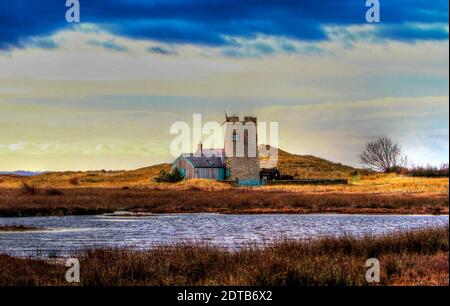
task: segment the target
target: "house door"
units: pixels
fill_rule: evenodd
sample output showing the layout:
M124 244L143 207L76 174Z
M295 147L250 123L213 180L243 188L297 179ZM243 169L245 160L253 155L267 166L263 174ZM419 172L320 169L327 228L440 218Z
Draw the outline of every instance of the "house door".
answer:
M218 175L217 179L220 180L224 180L225 178L225 169L223 168L218 168Z
M180 173L181 173L184 179L186 179L185 169L180 169Z

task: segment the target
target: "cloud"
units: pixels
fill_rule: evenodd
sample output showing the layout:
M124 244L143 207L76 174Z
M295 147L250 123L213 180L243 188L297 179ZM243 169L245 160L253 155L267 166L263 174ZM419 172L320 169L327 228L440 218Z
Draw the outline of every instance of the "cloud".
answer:
M32 147L35 148L36 148L42 151L54 150L59 148L59 145L52 143L41 143L37 144L32 144Z
M153 46L146 49L146 50L151 53L154 53L162 55L178 55L178 52L171 47L163 46Z
M94 24L115 34L135 39L149 39L163 42L196 44L213 46L226 45L230 43L225 36L251 38L257 35L269 35L311 42L325 40L329 38L324 28L328 26L339 26L366 25L365 16L366 8L362 0L299 1L283 0L220 0L216 1L184 0L156 0L150 1L138 0L132 1L120 0L104 1L95 0L81 3L82 22ZM429 1L425 0L411 0L406 3L402 1L381 1L381 13L382 23L373 25L371 29L381 38L386 39L407 41L426 40L448 40L448 30L434 24L448 24L448 1L444 0ZM0 1L0 48L5 49L20 45L20 41L32 36L45 36L64 28L75 28L79 26L65 22L63 4L56 4L53 0ZM417 24L429 25L429 28L419 28Z
M447 96L440 97L424 97L410 98L402 97L346 102L333 102L290 106L276 105L259 108L255 111L259 118L268 118L279 123L280 146L286 150L303 154L311 154L346 163L359 166L358 154L366 142L380 136L387 136L402 144L411 161L417 163L429 162L437 165L448 160L448 141L449 133L448 129L449 101ZM434 152L427 156L425 152Z
M228 48L224 49L222 53L226 56L233 57L260 57L274 54L278 50L273 46L268 43L262 42L255 42L257 43L252 42L252 43L245 45L241 45L237 47Z
M34 38L30 38L27 42L23 43L28 47L38 48L43 49L56 49L58 48L58 44L52 39L48 37L32 37Z
M320 46L310 43L300 42L295 40L271 36L259 35L252 39L247 39L227 37L230 42L230 46L221 48L221 53L225 56L235 58L259 58L282 53L283 54L292 54L315 55L325 54L325 51Z
M427 25L419 24L403 24L401 25L394 25L384 26L375 31L377 37L410 42L410 41L431 40L447 40L449 35L448 24Z
M20 141L16 143L7 144L9 145L0 144L0 149L2 148L6 148L11 151L23 151L26 149L27 152L32 152L37 150L42 151L54 150L59 148L60 146L56 144L52 143L30 143L22 141Z
M395 41L411 43L415 43L421 41L443 41L448 39L449 31L448 24L439 23L437 24L410 23L404 24L396 24L378 25L374 26L370 25L352 26L343 27L341 26L328 26L325 29L329 37L336 41L339 41L349 47L352 47L354 43L361 42L361 41L371 43L383 43L389 41Z
M27 143L20 141L22 142L15 143L8 145L8 149L12 151L16 151L23 150L25 148L26 144Z
M97 47L101 47L110 50L120 52L124 52L128 50L126 47L118 44L112 39L110 40L101 41L97 40L88 40L87 43L89 45Z

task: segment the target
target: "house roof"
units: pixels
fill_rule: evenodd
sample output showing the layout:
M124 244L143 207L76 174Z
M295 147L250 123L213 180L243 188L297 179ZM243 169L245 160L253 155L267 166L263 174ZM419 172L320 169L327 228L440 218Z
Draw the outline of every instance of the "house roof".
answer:
M223 168L226 166L225 165L222 158L220 157L213 156L209 157L204 155L198 157L193 155L182 155L181 158L185 158L194 168Z

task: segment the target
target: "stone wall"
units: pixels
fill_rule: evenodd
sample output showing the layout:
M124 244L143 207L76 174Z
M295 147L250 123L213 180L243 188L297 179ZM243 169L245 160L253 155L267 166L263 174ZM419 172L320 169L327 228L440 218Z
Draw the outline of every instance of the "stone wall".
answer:
M244 180L260 180L259 169L259 161L257 157L227 157L226 160L226 166L229 171L230 176L227 178L230 180L237 180L235 179Z
M239 121L238 117L226 117L226 127L224 143L225 159L226 167L229 173L228 180L259 180L260 176L259 172L260 168L258 156L258 147L256 131L257 118L253 117L244 117L244 121ZM235 123L241 123L244 128L236 130ZM238 135L238 141L233 140L233 134ZM249 136L249 129L253 129L253 136Z

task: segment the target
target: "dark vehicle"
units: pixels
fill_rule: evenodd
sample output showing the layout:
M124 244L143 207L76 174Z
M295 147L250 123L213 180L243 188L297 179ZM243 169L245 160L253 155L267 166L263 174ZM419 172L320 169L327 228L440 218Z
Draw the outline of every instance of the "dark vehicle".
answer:
M270 168L272 169L261 169L260 172L260 177L261 179L272 180L280 180L281 176L279 171L275 168Z

